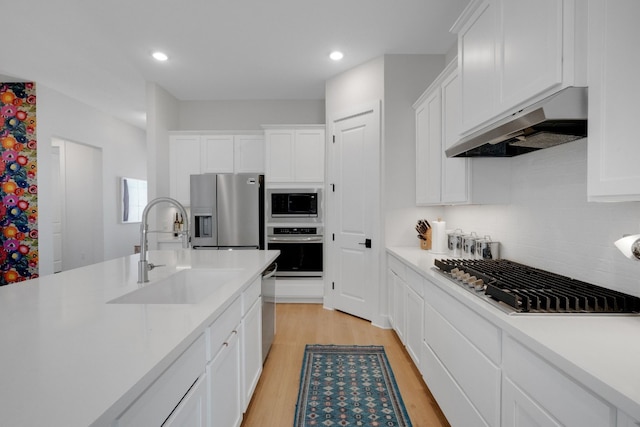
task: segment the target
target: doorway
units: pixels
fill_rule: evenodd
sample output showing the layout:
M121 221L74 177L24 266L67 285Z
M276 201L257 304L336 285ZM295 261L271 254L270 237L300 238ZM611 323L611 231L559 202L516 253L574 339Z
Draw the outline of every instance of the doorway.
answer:
M54 260L54 272L64 271L103 261L104 255L102 170L102 150L99 148L54 137L52 141L52 157L54 214L53 220Z
M378 305L380 256L382 252L380 226L380 161L381 139L379 102L370 106L358 109L350 114L342 114L332 121L332 141L329 148L330 164L329 178L330 186L329 191L331 240L330 287L331 307L371 321L374 317Z

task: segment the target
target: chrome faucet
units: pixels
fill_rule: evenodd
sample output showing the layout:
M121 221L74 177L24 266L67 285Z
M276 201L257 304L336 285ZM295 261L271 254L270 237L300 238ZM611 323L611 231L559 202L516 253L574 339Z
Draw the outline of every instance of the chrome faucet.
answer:
M140 227L140 259L138 265L138 283L148 282L148 271L156 267L157 266L147 261L147 248L148 244L147 240L148 228L148 222L147 218L149 212L152 207L160 203L169 203L178 208L184 219L185 227L183 231L181 231L182 237L183 248L189 248L189 237L188 216L183 205L176 200L168 197L159 197L149 202L144 209L142 215L142 221Z

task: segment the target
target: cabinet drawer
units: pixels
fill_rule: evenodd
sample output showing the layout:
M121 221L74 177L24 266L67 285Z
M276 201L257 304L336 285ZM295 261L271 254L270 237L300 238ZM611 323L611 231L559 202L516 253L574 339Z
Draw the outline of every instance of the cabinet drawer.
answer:
M454 380L449 374L440 361L427 344L423 342L423 348L422 355L424 370L423 377L429 389L448 420L452 426L469 426L488 427L488 424L485 422Z
M244 316L260 296L261 292L261 276L258 276L248 288L243 292L241 296L242 307L241 311L243 317Z
M162 424L181 401L190 388L204 371L206 366L205 353L205 338L201 335L130 407L118 418L116 425L120 427L157 426Z
M537 355L527 349L512 338L507 336L504 341L503 362L503 371L506 377L523 391L534 402L557 420L563 425L574 426L614 426L612 422L615 418L615 409L578 384ZM508 402L503 406L507 407Z
M489 425L499 425L500 415L500 403L501 375L500 368L494 364L464 336L457 330L428 303L425 303L425 324L427 328L424 333L426 342L474 406Z
M427 280L426 286L424 288L424 296L425 302L430 303L446 320L495 364L500 366L501 356L501 330L496 326L484 318L451 297ZM429 329L428 323L425 323L425 332Z
M393 256L389 255L387 258L388 264L388 268L391 270L404 281L406 280L406 273L405 268L406 270L405 264L404 264L399 260Z
M208 350L207 355L207 360L212 360L218 352L234 329L236 330L241 320L241 298L237 298L224 312L221 316L220 316L211 324L207 330L209 338Z

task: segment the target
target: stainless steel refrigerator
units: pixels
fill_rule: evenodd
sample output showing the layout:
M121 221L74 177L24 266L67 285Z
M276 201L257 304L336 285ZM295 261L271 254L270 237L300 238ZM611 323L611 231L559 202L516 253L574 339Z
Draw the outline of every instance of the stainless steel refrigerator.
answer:
M194 249L264 249L264 176L257 174L202 174L190 176L191 236L191 244Z

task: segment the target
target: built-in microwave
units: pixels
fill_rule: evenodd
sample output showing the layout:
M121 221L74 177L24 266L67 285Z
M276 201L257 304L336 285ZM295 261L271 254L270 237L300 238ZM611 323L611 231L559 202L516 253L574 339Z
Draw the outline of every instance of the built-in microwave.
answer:
M270 189L267 193L267 210L268 222L296 222L317 223L322 222L322 194L321 189Z

